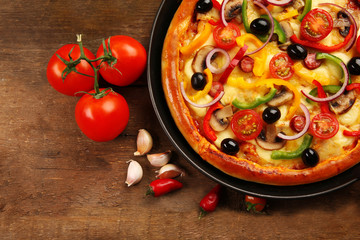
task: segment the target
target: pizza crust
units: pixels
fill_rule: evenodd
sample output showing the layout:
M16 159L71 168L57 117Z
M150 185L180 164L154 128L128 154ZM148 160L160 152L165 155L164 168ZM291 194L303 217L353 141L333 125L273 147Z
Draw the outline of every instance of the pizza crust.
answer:
M182 134L190 145L200 156L205 161L231 176L249 181L272 185L280 185L285 186L306 184L316 182L330 178L339 174L352 167L358 163L360 159L360 142L358 141L353 149L346 151L344 155L324 160L314 167L297 170L282 167L264 166L248 160L239 158L225 154L200 134L180 91L180 83L181 81L179 69L181 64L180 59L181 36L183 36L191 22L193 16L194 8L197 0L183 0L176 13L171 23L163 45L162 62L162 83L166 100L172 116L177 126Z

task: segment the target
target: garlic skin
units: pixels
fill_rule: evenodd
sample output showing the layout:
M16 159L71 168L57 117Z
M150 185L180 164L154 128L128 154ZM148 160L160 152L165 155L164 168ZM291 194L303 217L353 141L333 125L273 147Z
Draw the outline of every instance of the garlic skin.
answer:
M153 141L152 137L148 131L144 129L140 129L138 133L137 140L137 150L138 151L134 152L134 156L142 156L149 152L153 146Z
M129 187L136 184L140 182L143 176L143 170L141 166L138 162L133 160L130 160L126 162L129 163L129 164L127 172L127 177L125 182L128 186Z
M169 178L175 178L179 176L181 177L185 176L185 171L179 167L174 164L167 164L162 167L161 167L159 171L157 171L158 175L155 177L160 179Z
M171 155L172 152L169 150L167 151L162 153L148 154L147 153L147 158L152 166L159 167L161 167L165 165L170 161Z

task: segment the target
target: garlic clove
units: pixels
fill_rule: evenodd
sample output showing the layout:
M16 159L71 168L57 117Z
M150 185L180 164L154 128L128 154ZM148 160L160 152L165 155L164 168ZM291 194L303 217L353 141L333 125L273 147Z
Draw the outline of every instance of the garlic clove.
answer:
M134 156L142 156L149 152L153 146L153 140L150 134L147 130L143 129L140 129L138 133L137 140L137 150L138 151L134 152Z
M185 176L185 171L179 167L174 164L167 164L160 168L160 169L157 173L159 174L155 177L160 179L169 178L175 178L179 176Z
M171 155L172 152L169 150L167 151L162 153L148 154L147 153L147 158L152 166L159 167L161 167L165 165L170 161Z
M127 177L125 182L128 186L129 187L136 184L141 181L141 180L143 176L143 170L141 166L138 162L133 160L130 160L126 162L129 163L128 169L127 172Z

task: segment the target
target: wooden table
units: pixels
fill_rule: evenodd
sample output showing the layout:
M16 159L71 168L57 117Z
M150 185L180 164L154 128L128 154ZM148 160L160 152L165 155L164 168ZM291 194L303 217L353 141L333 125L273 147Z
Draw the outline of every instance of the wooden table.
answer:
M221 239L351 239L360 238L360 182L355 183L343 189L324 195L305 199L287 200L268 199L268 215L251 214L245 211L243 203L244 194L226 189L216 211L199 220L198 202L216 184L195 169L179 155L169 141L158 122L150 101L145 74L131 86L115 89L126 98L130 107L130 121L125 131L113 141L102 143L92 141L82 134L74 120L74 108L79 98L65 96L55 91L48 83L46 76L46 66L53 53L64 44L76 42L76 33L82 33L84 45L95 53L103 38L119 34L132 36L143 44L147 50L153 20L162 0L80 1L69 0L39 1L1 0L0 5L0 78L1 97L0 105L0 239ZM144 168L144 179L137 185L129 188L124 184L129 159L134 159L133 153L136 149L136 136L140 128L146 128L154 137L154 147L152 152L175 151L172 161L185 169L188 174L181 180L185 187L177 192L159 198L145 197L146 186L155 178L155 168L150 166L145 157L135 157Z

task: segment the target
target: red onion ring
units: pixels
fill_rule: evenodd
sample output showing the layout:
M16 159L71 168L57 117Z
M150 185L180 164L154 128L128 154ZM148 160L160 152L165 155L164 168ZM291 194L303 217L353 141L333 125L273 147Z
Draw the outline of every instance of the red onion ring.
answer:
M293 1L291 0L264 0L267 2L265 3L271 4L277 6L283 6L288 4Z
M274 32L274 21L272 16L269 10L261 3L257 1L254 1L254 4L258 6L264 10L266 11L267 15L268 15L271 22L271 28L269 36L265 43L259 48L251 52L246 54L247 55L251 55L256 53L264 48L268 43L272 37Z
M209 52L206 58L206 66L211 72L215 74L219 74L225 71L225 69L229 66L230 62L230 57L227 51L224 50L220 48L215 48ZM225 57L226 62L225 63L221 68L217 68L212 65L211 63L211 59L215 53L222 53Z
M184 98L187 102L195 107L201 108L205 108L211 106L217 102L222 98L225 93L224 91L221 91L218 96L211 101L211 102L204 104L199 104L195 103L188 98L185 91L183 82L181 82L180 85L180 89L182 94Z
M354 17L352 15L347 9L336 4L330 3L320 3L319 6L334 6L341 9L343 11L349 16L350 20L350 21L354 26L354 32L352 38L349 43L350 44L346 47L346 51L349 51L353 46L356 40L357 33L358 29L357 24Z
M344 78L345 78L342 86L337 93L331 96L324 98L315 97L307 93L302 90L301 91L303 95L313 101L318 102L326 102L331 101L337 98L342 94L343 94L349 82L349 74L345 64L342 61L340 64L343 70L344 74Z
M221 20L224 26L227 26L228 24L225 18L225 7L229 0L224 0L221 5L220 14Z
M304 113L305 117L306 120L305 125L302 131L292 136L288 136L282 133L278 133L277 136L285 140L294 140L299 138L305 134L308 130L309 129L311 120L310 119L310 114L308 109L305 105L301 103L300 106L300 107Z

